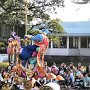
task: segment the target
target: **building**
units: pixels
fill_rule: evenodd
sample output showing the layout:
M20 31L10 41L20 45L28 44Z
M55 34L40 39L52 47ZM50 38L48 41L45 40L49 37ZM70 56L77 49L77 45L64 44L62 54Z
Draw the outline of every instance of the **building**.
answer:
M84 62L85 59L85 63L86 63L90 62L90 21L82 21L80 22L66 22L62 23L62 27L63 26L67 33L63 34L59 34L55 35L58 36L62 37L60 38L62 41L61 45L58 47L57 43L51 42L51 46L47 51L46 56L49 56L47 57L49 58L46 57L46 60L51 60L51 59L57 62L57 63L60 62L66 61L67 62L72 61L77 62L81 61L79 62Z
M47 55L54 55L59 56L57 55L62 56L90 56L90 33L67 33L63 35L59 34L60 38L61 36L62 42L62 43L59 48L58 48L57 44L55 48L55 43L52 42L51 46L52 47L47 50Z

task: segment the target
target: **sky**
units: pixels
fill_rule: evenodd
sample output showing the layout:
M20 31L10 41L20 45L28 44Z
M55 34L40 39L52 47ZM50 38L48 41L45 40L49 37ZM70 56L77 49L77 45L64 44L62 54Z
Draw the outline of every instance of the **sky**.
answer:
M60 18L61 20L65 22L70 21L86 21L90 20L90 4L77 4L70 2L73 0L65 0L65 7L63 8L57 8L56 12L57 10L57 14L52 13L54 14L50 14L50 15L52 19L56 18Z

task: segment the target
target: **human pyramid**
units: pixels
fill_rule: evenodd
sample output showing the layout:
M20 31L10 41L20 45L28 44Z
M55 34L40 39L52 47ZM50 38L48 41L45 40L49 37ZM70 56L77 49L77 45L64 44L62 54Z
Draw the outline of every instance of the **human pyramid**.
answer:
M8 39L8 42L7 53L12 60L13 61L9 61L13 64L9 71L5 73L4 77L4 81L7 83L11 80L10 84L12 85L8 86L8 88L6 87L6 89L5 88L3 89L4 85L2 88L2 90L8 90L15 90L13 89L12 89L14 85L17 85L19 88L19 90L47 90L48 87L48 90L60 90L60 85L59 87L57 82L61 80L64 80L62 76L58 75L57 76L57 71L56 67L53 71L55 72L53 73L49 70L48 69L47 62L44 61L44 56L48 47L49 43L49 38L48 40L47 34L50 32L46 29L42 29L44 30L40 30L40 33L34 36L30 35L25 35L24 38L26 40L33 40L34 42L34 44L32 45L28 45L22 48L21 45L19 36L14 32L13 31L11 35L12 37ZM50 89L52 85L57 85L55 86L59 89ZM49 86L49 82L50 83L52 82L51 86ZM13 58L16 59L14 62ZM49 87L46 86L48 85Z

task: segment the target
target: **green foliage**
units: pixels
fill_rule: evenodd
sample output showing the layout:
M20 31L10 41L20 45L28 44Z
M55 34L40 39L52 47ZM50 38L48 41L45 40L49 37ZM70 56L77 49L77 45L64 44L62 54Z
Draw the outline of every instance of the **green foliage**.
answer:
M52 20L48 23L48 27L51 29L51 33L53 34L49 35L49 38L53 41L58 41L59 46L61 42L60 40L60 37L55 35L58 34L63 34L65 31L61 25L60 24L62 21L59 19L57 18Z
M31 25L30 27L30 31L29 29L28 34L34 34L32 33L36 34L39 32L35 30L33 30L31 29L35 26L39 27L37 28L39 29L48 28L49 30L51 29L52 31L51 32L56 34L57 33L63 33L64 31L63 27L60 24L61 20L59 19L50 20L50 16L49 16L48 12L50 13L54 12L56 8L61 6L64 7L64 0L32 0L32 3L28 3L27 8L28 6L28 12L29 12L27 17L28 23L34 19L32 18L38 18L42 19L44 26L40 25L43 24L41 23L38 25ZM22 2L25 0L0 0L0 8L1 8L5 11L1 13L0 16L0 23L6 24L11 26L9 27L11 28L18 24L19 25L21 25L21 21L20 23L21 20L25 22L25 16L26 12L25 11L25 7L26 3ZM50 39L57 40L59 39L59 37L51 36L49 36Z
M37 30L30 30L29 29L28 34L33 35L34 34L35 35L39 33L39 31Z
M20 21L21 20L25 21L25 16L26 12L25 11L25 7L26 3L22 1L26 1L24 0L0 0L0 9L1 7L4 11L4 12L0 14L0 19L1 19L0 21L1 23L5 23L10 25L14 25L18 23L19 25ZM47 20L49 19L49 15L45 12L49 12L53 11L51 12L55 11L56 7L60 7L61 6L63 7L64 5L63 0L48 0L50 1L46 0L32 0L32 3L28 3L27 7L28 5L28 13L29 11L28 16L28 22L33 20L34 16L35 18L39 18Z
M0 47L4 46L4 43L2 42L0 42Z
M6 68L9 64L10 63L4 62L0 62L0 69Z
M49 28L51 28L53 33L55 34L56 33L64 33L64 30L62 26L60 25L61 21L61 20L57 18L58 19L54 19L50 21L48 25L49 25Z
M3 8L6 9L10 7L12 6L10 5L14 2L11 0L6 0L3 4Z
M65 31L63 28L60 24L62 22L60 19L57 18L52 20L42 20L42 22L36 26L35 27L33 26L33 28L30 28L30 30L28 31L28 33L38 33L38 30L42 30L42 29L49 29L51 33L57 34L57 33L64 33ZM34 29L33 31L32 29ZM36 29L36 30L35 30ZM38 30L37 29L38 29Z

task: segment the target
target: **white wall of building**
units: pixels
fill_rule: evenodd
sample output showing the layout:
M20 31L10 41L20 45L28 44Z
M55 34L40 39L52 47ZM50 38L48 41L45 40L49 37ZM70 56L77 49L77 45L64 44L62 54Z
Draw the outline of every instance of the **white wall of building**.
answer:
M80 54L80 50L78 49L69 49L68 54L70 56L79 56Z
M54 48L50 49L47 49L46 55L54 55L59 56L57 55L62 56L90 56L90 49L88 48L74 49L60 48Z
M64 56L62 55L68 56L68 52L69 50L68 49L60 48L61 49L57 48L49 48L51 49L47 49L46 55L60 55Z
M81 48L80 51L80 56L90 56L90 48Z

